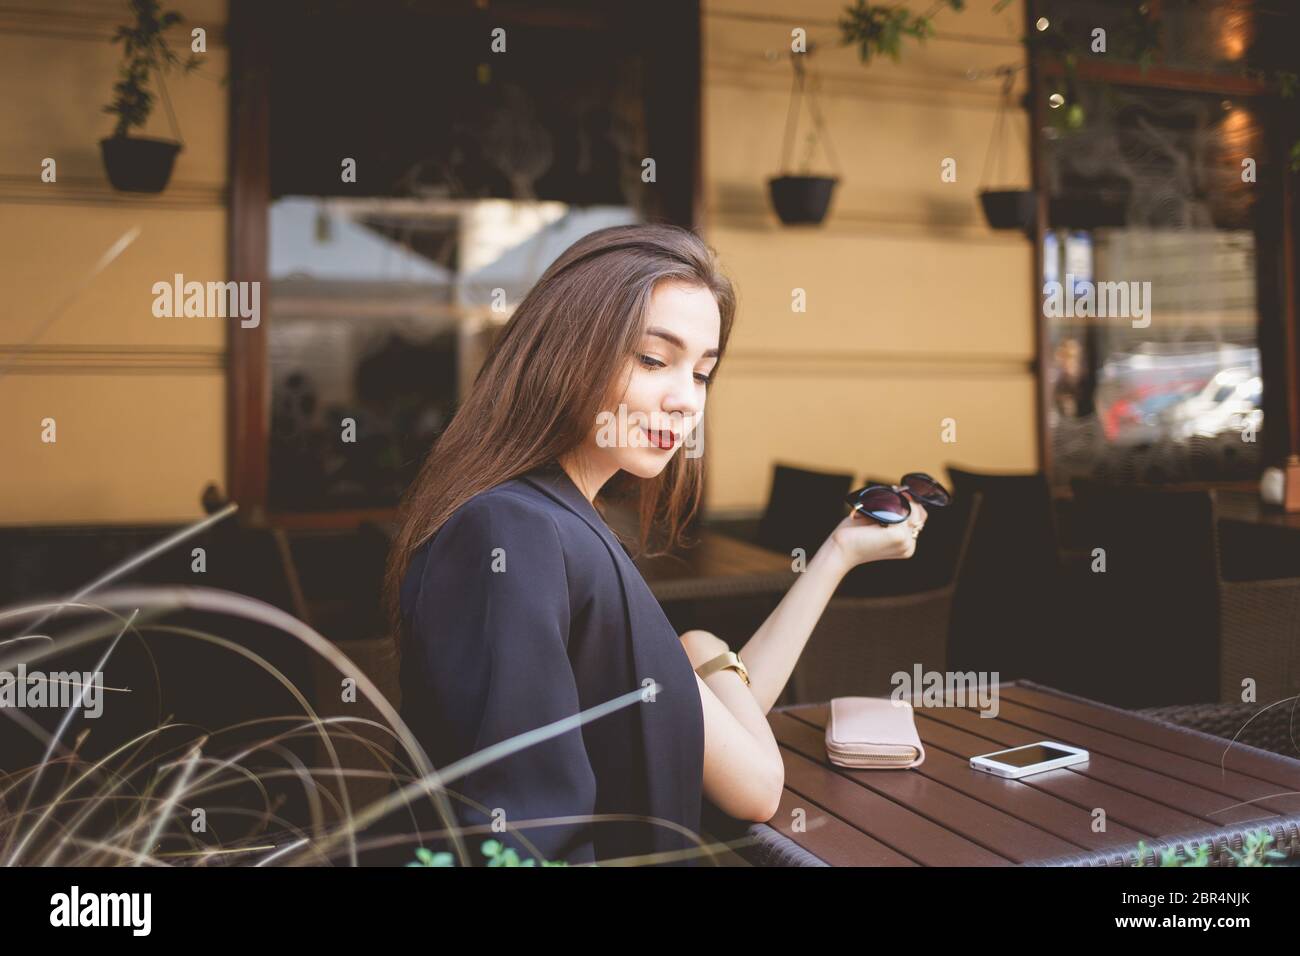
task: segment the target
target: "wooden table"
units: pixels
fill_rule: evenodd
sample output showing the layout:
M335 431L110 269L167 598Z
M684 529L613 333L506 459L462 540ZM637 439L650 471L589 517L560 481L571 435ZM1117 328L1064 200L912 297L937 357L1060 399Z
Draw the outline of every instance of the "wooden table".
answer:
M1300 761L1243 745L1227 746L1224 740L1022 680L1000 685L996 718L983 718L977 710L954 707L916 707L917 729L926 749L926 761L910 770L853 770L829 764L824 749L825 704L775 708L768 715L785 757L786 789L778 813L769 823L735 828L758 842L738 850L748 861L764 865L951 866L1072 865L1132 865L1140 839L1148 849L1212 844L1211 863L1226 856L1224 845L1241 851L1241 832L1266 827L1274 836L1273 848L1300 858ZM1050 738L1089 749L1089 762L1010 781L970 769L970 756ZM1106 811L1106 832L1093 832L1094 809ZM807 814L802 833L795 824L799 808ZM736 831L713 827L718 836L734 836ZM1145 865L1158 863L1149 851Z
M1260 526L1271 527L1300 531L1300 512L1287 513L1278 507L1264 504L1259 497L1258 492L1245 492L1230 490L1216 491L1216 511L1218 519L1246 523Z
M655 596L662 602L701 598L732 597L767 593L778 594L788 589L795 579L790 558L716 531L704 530L698 534L698 545L674 555L639 560L637 564Z

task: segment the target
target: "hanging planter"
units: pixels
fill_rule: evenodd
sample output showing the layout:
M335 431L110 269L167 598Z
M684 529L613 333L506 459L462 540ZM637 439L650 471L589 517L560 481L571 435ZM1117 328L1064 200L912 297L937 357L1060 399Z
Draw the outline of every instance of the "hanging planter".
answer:
M978 195L986 221L990 227L997 230L1019 229L1029 232L1033 231L1037 209L1037 193L1033 190L1018 189L1020 190L981 190Z
M990 161L996 152L997 158L994 168L995 175L1001 177L1003 153L1002 143L1016 67L1002 66L995 71L1004 78L1000 102L981 177L981 186L978 192L981 207L988 225L995 230L1020 230L1031 236L1036 224L1038 197L1037 190L987 186Z
M825 220L839 176L812 174L809 169L813 152L820 138L824 142L826 154L834 170L838 174L838 166L820 110L815 87L809 97L809 108L815 128L808 136L808 149L801 173L785 172L768 180L769 197L777 216L784 225L819 225ZM798 121L798 114L805 87L804 57L812 54L814 48L811 43L806 54L791 53L791 60L794 77L781 162L782 171L787 170Z
M162 192L170 180L176 156L182 148L181 142L144 137L112 136L100 140L101 152L107 176L111 185L119 191L154 193Z
M786 175L769 179L768 184L771 201L778 216L783 224L820 224L826 216L838 179L833 177Z
M104 107L104 111L118 117L113 135L100 140L101 155L110 184L119 191L160 193L169 182L177 155L183 146L164 76L172 67L181 66L187 73L198 65L198 58L192 55L183 63L169 47L163 35L167 29L182 22L182 17L174 11L161 12L158 0L131 0L130 7L136 18L134 24L119 26L112 41L124 43L124 61L121 68L121 78L114 84L114 101ZM130 136L130 128L143 126L152 112L153 96L147 86L151 74L156 77L175 140Z

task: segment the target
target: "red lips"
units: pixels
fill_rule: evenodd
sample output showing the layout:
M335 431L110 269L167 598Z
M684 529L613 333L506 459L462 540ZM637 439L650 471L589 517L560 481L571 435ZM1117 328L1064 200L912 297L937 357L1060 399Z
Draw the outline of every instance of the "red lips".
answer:
M652 430L646 429L645 431L651 443L657 447L664 448L670 448L674 447L678 440L678 436L674 432L663 430Z

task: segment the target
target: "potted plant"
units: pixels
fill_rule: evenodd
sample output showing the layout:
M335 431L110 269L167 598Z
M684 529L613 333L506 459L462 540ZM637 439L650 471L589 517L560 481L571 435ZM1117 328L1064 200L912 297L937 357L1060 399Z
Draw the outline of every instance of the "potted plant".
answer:
M179 65L187 73L196 67L199 59L192 54L184 63L170 48L163 35L167 29L182 22L181 15L173 11L162 12L158 0L129 0L129 6L135 16L134 24L119 26L112 41L124 43L124 55L120 78L114 85L114 100L103 109L118 118L112 135L100 140L101 152L109 181L114 188L123 191L154 193L162 191L170 179L175 158L182 147L174 114L165 84L164 73ZM171 125L177 139L171 140L130 135L130 128L143 126L152 111L154 98L148 86L151 73L156 76Z
M978 194L981 207L988 225L995 230L1020 230L1031 236L1037 216L1038 194L1034 189L1006 188L1002 159L1006 152L1003 147L1008 116L1012 106L1011 95L1018 66L1005 65L997 68L993 73L1002 77L1000 102L983 169ZM994 172L994 180L989 179L990 164Z
M841 44L855 46L862 64L869 64L883 55L899 63L905 36L921 42L935 35L934 16L945 8L960 12L965 8L965 0L938 0L924 13L915 13L901 4L855 0L854 5L843 9L838 23ZM991 228L1031 230L1036 216L1037 196L1033 190L982 187L978 195L986 218ZM1003 77L1002 97L990 149L1000 145L998 141L1003 130L1014 76L1014 68L1000 67L995 72ZM998 14L1009 5L1010 0L994 0L991 11Z
M782 157L782 174L767 180L772 206L784 225L806 224L819 225L826 216L838 177L812 174L809 169L812 155L820 132L826 144L827 155L834 161L827 132L816 100L816 88L809 99L809 108L816 128L808 135L808 150L801 173L788 173L790 153L797 126L799 109L805 86L805 72L803 57L814 52L811 43L806 54L792 54L791 61L795 77L795 84L787 117L786 134Z

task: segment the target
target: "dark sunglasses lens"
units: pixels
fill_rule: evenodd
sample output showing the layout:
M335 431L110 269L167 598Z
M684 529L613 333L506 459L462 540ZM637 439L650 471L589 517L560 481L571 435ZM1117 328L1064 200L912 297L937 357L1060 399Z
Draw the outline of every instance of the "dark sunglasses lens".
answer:
M912 473L905 476L902 483L913 496L925 504L943 506L950 503L950 494L936 480L923 473Z
M910 512L910 507L905 499L900 495L887 488L867 489L855 497L854 506L869 516L885 523L893 524L906 520Z

